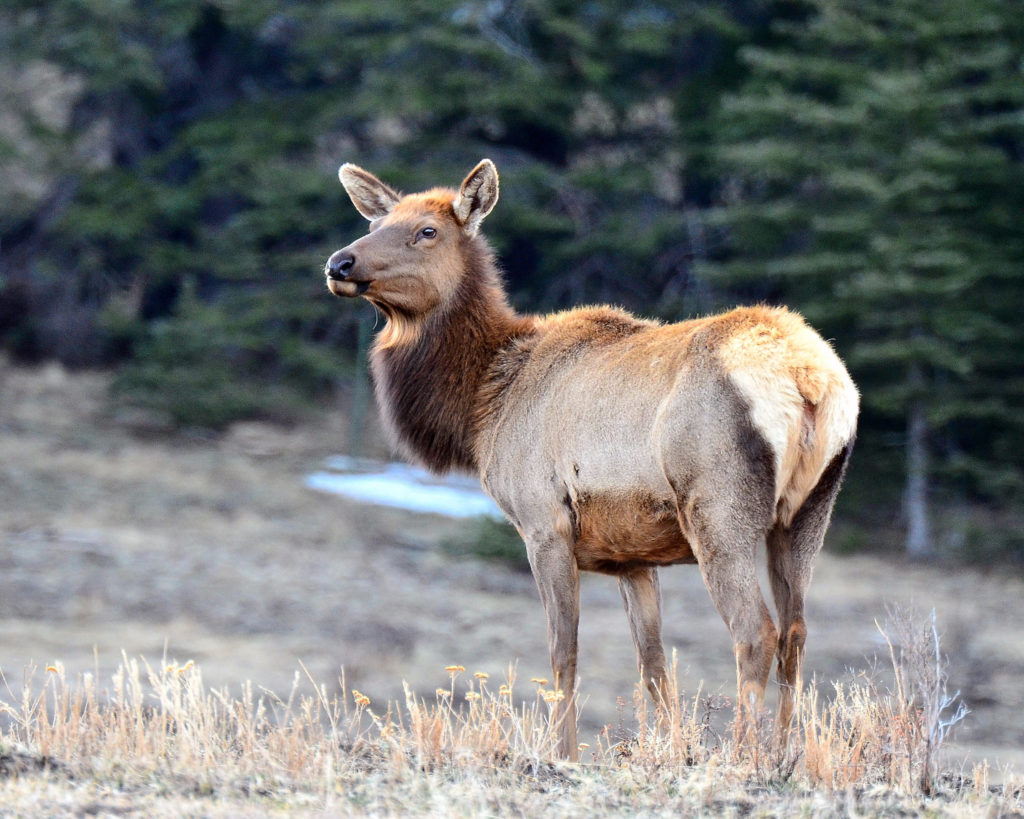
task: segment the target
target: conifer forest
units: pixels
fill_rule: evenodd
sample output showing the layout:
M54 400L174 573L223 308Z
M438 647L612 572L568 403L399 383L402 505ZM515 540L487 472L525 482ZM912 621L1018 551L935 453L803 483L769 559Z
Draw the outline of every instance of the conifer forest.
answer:
M7 0L0 11L0 350L12 363L113 372L110 401L160 414L177 426L220 430L244 418L286 422L358 391L367 338L377 319L370 305L333 299L323 285L324 260L366 230L336 177L341 162L355 162L405 192L458 183L481 157L491 157L501 172L501 202L483 229L497 251L516 309L533 312L607 302L669 322L747 303L786 304L804 315L845 359L863 398L858 438L830 549L879 551L985 564L1019 565L1024 559L1024 17L1012 0L651 0L316 0L300 3L263 0Z

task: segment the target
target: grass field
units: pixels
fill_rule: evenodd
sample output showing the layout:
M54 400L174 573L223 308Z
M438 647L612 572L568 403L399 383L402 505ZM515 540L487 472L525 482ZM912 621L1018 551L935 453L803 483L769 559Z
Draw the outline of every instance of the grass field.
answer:
M728 635L692 567L662 573L666 645L677 650L681 702L672 715L633 705L636 677L631 643L615 584L609 577L587 577L581 595L581 740L589 746L579 767L550 762L545 698L528 679L548 676L543 619L531 577L504 565L454 558L436 546L467 524L351 503L303 489L302 478L349 440L343 414L334 412L289 429L254 423L237 425L222 436L167 432L152 418L116 412L106 403L106 376L0 367L0 700L5 703L0 744L0 813L15 815L225 815L304 812L450 815L747 813L833 815L931 811L951 815L999 815L1024 810L1014 789L1024 758L1024 616L1020 578L876 558L822 555L808 605L807 673L817 678L788 756L780 757L767 740L755 752L731 746L725 702L736 684ZM919 787L925 732L914 704L897 690L888 647L878 627L891 604L936 613L950 684L971 710L933 765L931 796ZM511 700L500 691L512 663L516 679ZM373 428L365 434L370 452L385 453ZM444 666L465 666L453 681ZM847 758L861 740L861 761ZM476 670L490 675L482 692ZM464 699L471 683L481 699Z

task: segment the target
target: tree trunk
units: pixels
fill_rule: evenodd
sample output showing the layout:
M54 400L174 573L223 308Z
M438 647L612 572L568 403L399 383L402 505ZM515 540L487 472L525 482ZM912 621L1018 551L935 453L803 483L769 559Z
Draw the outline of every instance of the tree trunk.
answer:
M910 557L918 559L934 555L928 500L928 480L927 423L923 398L916 394L911 400L907 422L907 471L905 503L907 521L906 550ZM918 364L911 367L909 376L911 384L919 390L923 385L923 375Z

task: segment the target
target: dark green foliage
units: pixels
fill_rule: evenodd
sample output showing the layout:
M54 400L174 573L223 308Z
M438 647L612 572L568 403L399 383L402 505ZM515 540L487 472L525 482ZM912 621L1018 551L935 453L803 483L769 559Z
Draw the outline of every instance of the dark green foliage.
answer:
M172 420L181 425L219 428L239 418L291 419L345 369L324 351L304 344L283 330L279 338L268 337L267 326L277 322L274 304L268 304L260 291L235 296L228 304L206 305L195 297L190 286L179 300L174 316L153 322L135 348L132 366L124 367L114 382L115 393L133 404L170 414ZM223 312L240 316L240 321L225 322Z
M481 516L466 526L464 533L447 540L440 545L443 551L456 559L472 558L498 562L524 572L530 571L525 547L521 538L511 524L488 517Z

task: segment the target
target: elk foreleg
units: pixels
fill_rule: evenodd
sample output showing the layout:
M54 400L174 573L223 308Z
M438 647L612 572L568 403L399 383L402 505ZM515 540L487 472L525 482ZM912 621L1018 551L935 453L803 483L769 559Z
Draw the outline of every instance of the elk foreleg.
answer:
M576 762L578 754L575 696L578 644L579 598L579 573L575 557L569 544L556 537L527 541L528 556L546 615L549 649L555 689L562 697L554 703L553 718L558 722L559 730L558 755Z
M665 656L661 638L661 615L659 581L656 567L634 571L619 577L619 587L637 652L638 668L654 702L659 703L668 696Z

